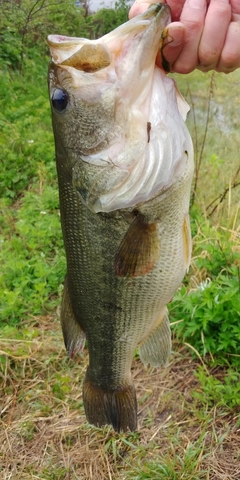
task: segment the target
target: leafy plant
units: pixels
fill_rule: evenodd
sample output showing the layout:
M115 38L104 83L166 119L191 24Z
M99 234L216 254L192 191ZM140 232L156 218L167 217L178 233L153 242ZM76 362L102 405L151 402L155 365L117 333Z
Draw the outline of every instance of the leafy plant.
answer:
M23 0L20 2L2 0L1 4L2 14L0 17L0 64L16 69L25 74L27 59L31 58L37 42L38 52L46 56L48 50L46 39L49 34L57 34L93 38L99 37L112 30L122 23L127 21L129 8L124 0L119 0L115 2L115 8L109 9L104 8L94 14L90 14L88 2L83 2L82 8L76 6L76 3L72 0L34 0Z
M239 270L240 260L240 251L233 245L228 232L220 232L215 229L206 221L196 240L195 250L196 254L191 272L187 282L194 280L194 273L198 283L195 288L189 288L188 283L179 290L170 306L173 328L176 336L191 344L202 357L208 354L217 361L227 361L233 364L240 365L239 347L240 335L239 321L240 315L240 274Z
M56 2L53 0L23 0L20 2L11 2L7 0L3 0L1 6L2 10L2 14L0 18L0 56L7 64L13 68L19 68L22 73L24 68L25 57L31 56L31 49L38 43L38 50L45 53L47 52L46 37L51 33L58 33L71 35L81 30L81 36L85 36L88 31L82 9L76 8L75 3L71 0L59 0Z
M229 368L227 370L224 374L218 372L219 368L211 374L208 374L203 366L199 366L198 371L194 374L200 383L201 387L193 391L192 394L193 398L200 400L203 405L207 405L208 408L213 406L224 407L229 410L239 408L240 404L240 374L237 369Z
M97 12L92 16L92 26L94 35L98 38L104 35L120 25L128 20L128 11L129 9L127 5L124 0L119 1L115 2L115 8L103 8Z

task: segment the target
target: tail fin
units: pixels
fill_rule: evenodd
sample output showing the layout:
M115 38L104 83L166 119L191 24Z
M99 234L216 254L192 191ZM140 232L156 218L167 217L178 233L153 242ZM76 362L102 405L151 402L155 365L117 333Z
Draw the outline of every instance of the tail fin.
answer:
M88 377L88 373L87 371L83 386L83 399L86 417L90 424L101 427L107 424L112 424L114 430L118 432L130 430L134 432L137 428L137 403L135 389L133 384L123 386L116 390L106 390L93 383Z

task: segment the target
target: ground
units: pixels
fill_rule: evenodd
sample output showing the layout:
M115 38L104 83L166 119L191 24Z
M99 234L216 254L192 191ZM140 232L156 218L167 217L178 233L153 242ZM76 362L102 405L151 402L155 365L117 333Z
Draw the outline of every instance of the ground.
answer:
M174 350L168 366L164 369L144 368L137 355L133 362L132 372L137 392L139 412L138 432L118 435L109 427L98 429L88 424L84 414L81 385L88 359L86 350L76 360L69 360L65 353L58 319L53 316L30 319L22 328L27 332L35 332L30 340L5 338L1 343L2 377L2 409L0 435L0 479L5 480L26 480L33 479L56 480L102 480L135 479L236 480L240 479L240 443L239 410L219 407L212 399L205 399L196 372L202 359L193 360L189 346L174 343ZM218 366L214 372L215 377L221 378L222 370ZM204 365L207 374L211 373L208 366Z

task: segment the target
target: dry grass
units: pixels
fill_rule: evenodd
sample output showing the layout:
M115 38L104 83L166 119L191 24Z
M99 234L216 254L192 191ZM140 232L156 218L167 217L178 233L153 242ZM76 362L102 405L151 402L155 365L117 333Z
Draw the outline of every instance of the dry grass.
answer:
M192 396L192 391L200 388L194 373L197 367L197 361L193 361L186 347L182 347L175 352L167 369L144 369L137 357L133 364L133 375L137 391L139 406L139 432L125 435L113 432L111 428L99 429L92 427L86 422L82 402L81 384L87 362L87 352L75 362L66 359L62 338L58 321L49 316L33 320L31 326L37 333L37 337L29 341L6 339L1 343L2 379L1 396L0 461L0 479L5 480L26 480L31 479L58 480L89 479L102 480L133 479L179 479L238 480L240 476L240 431L237 425L237 413L211 406L203 405Z

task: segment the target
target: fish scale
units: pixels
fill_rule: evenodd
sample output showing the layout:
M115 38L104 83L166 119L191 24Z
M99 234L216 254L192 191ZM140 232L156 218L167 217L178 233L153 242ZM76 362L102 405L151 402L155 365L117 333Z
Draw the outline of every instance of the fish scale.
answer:
M136 394L131 375L132 358L138 346L142 363L157 366L165 365L171 352L171 336L167 307L189 266L191 254L191 238L188 214L193 162L192 142L183 118L189 108L178 92L174 82L155 66L155 57L161 45L162 32L170 20L169 8L165 3L153 6L146 12L98 40L89 40L50 35L49 42L52 58L49 73L49 89L52 108L52 119L55 141L60 200L61 221L67 260L67 268L61 312L62 330L67 351L72 358L82 349L87 337L89 354L89 363L83 384L83 401L88 422L98 426L112 424L116 431L137 429L137 407Z

